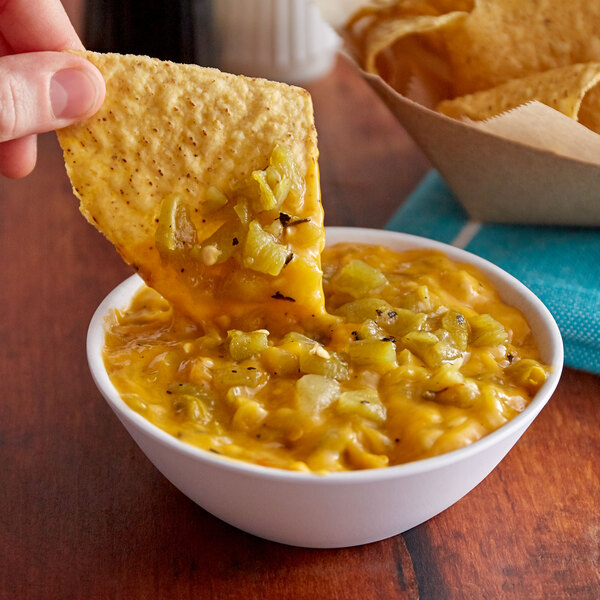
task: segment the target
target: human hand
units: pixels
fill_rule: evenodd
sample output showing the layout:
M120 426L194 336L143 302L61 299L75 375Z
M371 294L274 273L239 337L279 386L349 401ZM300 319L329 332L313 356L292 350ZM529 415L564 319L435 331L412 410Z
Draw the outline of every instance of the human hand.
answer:
M34 168L37 156L36 134L60 128L90 116L96 112L104 100L105 86L100 72L88 61L81 57L59 51L67 49L84 49L59 0L0 0L0 173L8 177L24 177Z

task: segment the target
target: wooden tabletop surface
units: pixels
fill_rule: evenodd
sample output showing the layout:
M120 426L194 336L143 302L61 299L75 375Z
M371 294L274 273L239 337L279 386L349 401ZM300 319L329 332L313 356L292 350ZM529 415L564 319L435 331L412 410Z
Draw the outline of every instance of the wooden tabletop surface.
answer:
M179 493L145 458L103 401L88 372L84 348L87 324L100 300L130 272L110 245L83 220L70 189L54 134L40 138L38 168L24 181L0 180L1 334L0 385L0 599L249 599L301 599L588 598L600 598L600 377L567 369L552 400L510 454L486 480L453 507L422 525L394 538L361 547L332 550L297 549L257 539L217 520ZM319 134L323 193L327 225L381 227L429 169L427 161L359 76L346 63L339 63L331 75L311 85Z

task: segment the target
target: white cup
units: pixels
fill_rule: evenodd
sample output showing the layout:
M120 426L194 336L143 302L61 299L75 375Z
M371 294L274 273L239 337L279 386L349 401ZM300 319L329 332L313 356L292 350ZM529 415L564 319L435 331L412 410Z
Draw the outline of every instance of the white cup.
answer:
M316 7L308 0L213 0L213 10L219 54L218 67L224 71L258 77L295 84L303 84L325 75L333 66L340 39L330 26L324 21Z

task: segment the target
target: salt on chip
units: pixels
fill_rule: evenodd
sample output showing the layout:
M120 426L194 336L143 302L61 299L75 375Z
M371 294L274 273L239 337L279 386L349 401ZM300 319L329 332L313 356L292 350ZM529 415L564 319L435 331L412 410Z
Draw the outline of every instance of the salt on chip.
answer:
M536 100L551 107L576 120L585 95L596 88L600 82L600 63L588 63L562 67L507 82L494 88L444 101L437 106L439 111L453 118L465 117L474 120L484 120L531 101Z
M221 316L232 321L256 313L255 325L263 326L271 313L281 312L282 303L291 319L324 313L320 260L320 254L324 244L323 215L319 194L316 133L310 96L305 90L279 83L226 74L214 69L172 63L138 56L84 52L84 56L100 69L108 87L104 104L92 118L57 132L69 175L83 215L113 243L126 262L132 264L146 282L178 308L199 322ZM258 225L259 239L272 240L276 225L286 254L286 265L274 276L228 261L220 263L202 247L199 261L166 260L157 247L157 232L166 201L176 195L196 229L192 236L200 241L221 227L240 222L248 207L235 188L243 182L252 182L252 174L268 167L275 148L284 145L296 166L302 190L276 208L299 225L284 232L280 222L265 226L264 219L274 211L261 213L262 225ZM231 244L242 243L232 234Z

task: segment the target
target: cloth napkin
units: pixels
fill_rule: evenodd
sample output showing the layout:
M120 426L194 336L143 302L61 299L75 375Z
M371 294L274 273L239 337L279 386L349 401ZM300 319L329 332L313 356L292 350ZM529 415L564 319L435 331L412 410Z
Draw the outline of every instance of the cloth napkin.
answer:
M432 171L424 179L416 190L399 209L387 225L387 229L423 236L463 248L496 264L520 280L541 299L553 315L562 333L565 349L565 364L571 367L600 374L600 228L530 226L480 223L471 220L437 172Z

